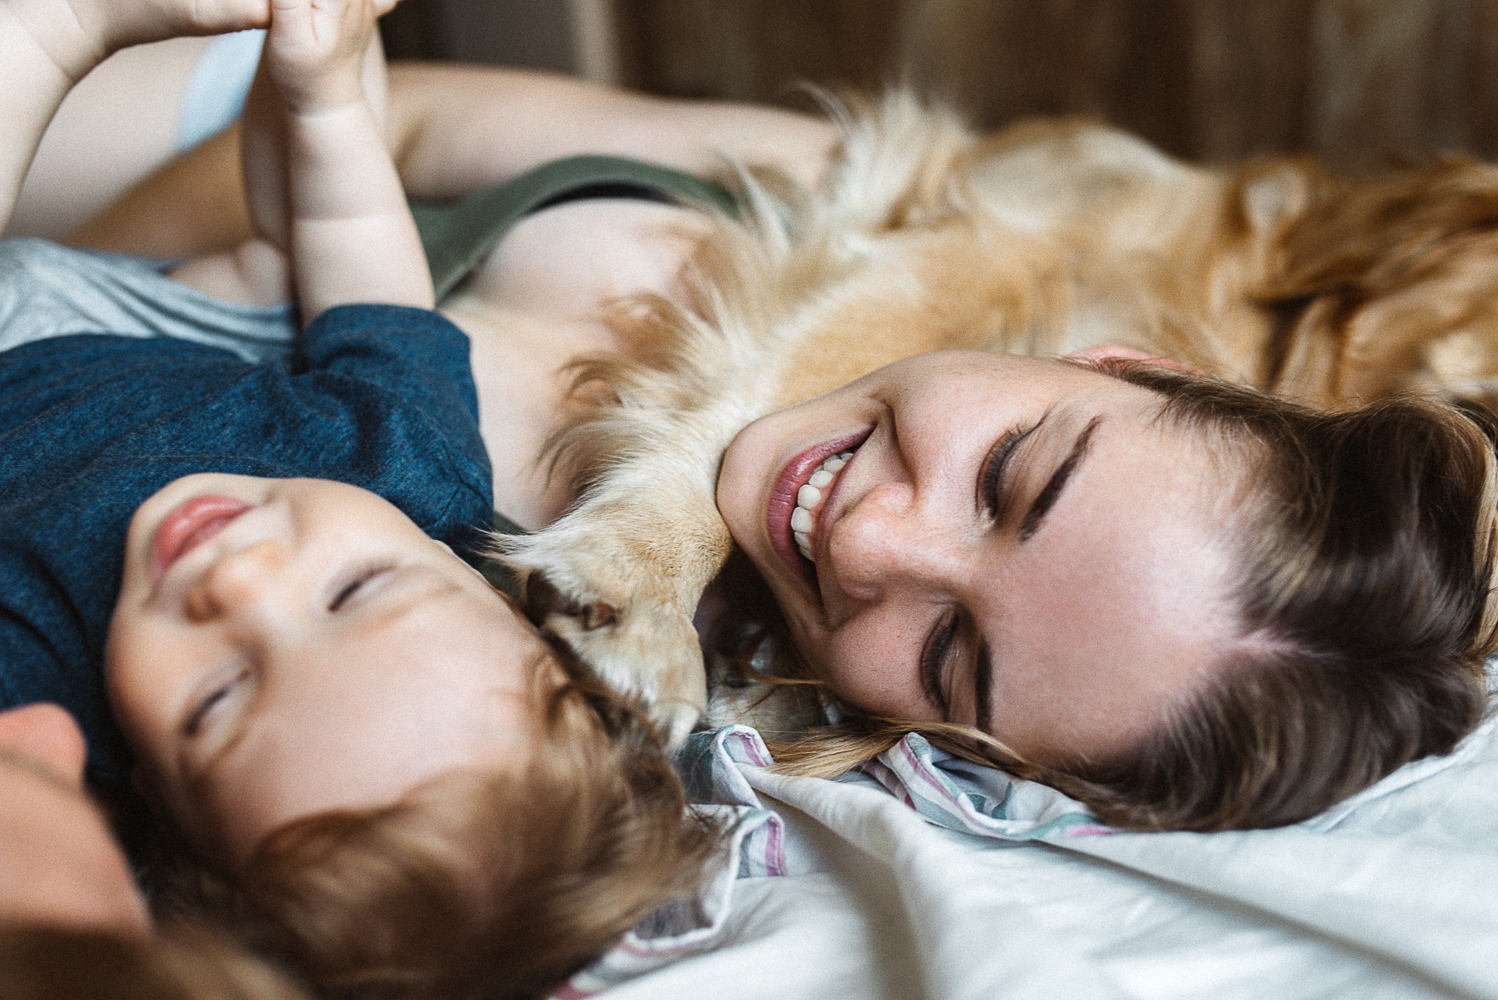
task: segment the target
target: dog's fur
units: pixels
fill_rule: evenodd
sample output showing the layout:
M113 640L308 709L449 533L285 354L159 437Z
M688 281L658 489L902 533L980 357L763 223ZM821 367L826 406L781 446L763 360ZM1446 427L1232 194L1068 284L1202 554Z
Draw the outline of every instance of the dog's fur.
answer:
M1040 120L980 139L950 114L895 92L878 105L845 113L843 148L819 191L772 195L774 186L743 177L750 208L743 220L723 220L696 252L692 308L651 301L620 316L655 347L651 363L600 362L582 367L580 379L605 379L618 399L585 415L556 442L582 461L581 498L570 512L542 532L505 543L505 558L522 573L531 614L564 636L609 682L649 698L671 738L683 736L705 702L704 668L692 621L700 596L729 553L732 542L714 507L714 483L720 455L749 421L911 354L957 347L1053 356L1100 344L1123 345L1322 406L1345 407L1407 389L1488 401L1498 396L1498 169L1464 160L1357 182L1335 180L1307 160L1281 159L1223 172L1184 165L1126 134L1091 123Z

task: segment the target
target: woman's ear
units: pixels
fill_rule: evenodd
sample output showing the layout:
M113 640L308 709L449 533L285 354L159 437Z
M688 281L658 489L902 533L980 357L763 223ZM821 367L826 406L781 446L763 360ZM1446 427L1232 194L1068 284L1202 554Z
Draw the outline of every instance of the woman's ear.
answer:
M1085 360L1130 360L1141 361L1195 374L1206 374L1199 369L1167 358L1151 355L1139 350L1118 345L1108 344L1099 344L1077 350L1066 355L1070 358Z

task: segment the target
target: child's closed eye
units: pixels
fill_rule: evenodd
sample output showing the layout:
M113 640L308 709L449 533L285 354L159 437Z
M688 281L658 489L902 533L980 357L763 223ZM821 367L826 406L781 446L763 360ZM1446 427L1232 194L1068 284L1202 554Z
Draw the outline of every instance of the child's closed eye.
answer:
M182 730L185 737L192 738L200 734L216 709L220 708L246 679L251 671L248 665L242 665L221 683L215 684L196 702L183 723Z
M328 604L328 612L335 613L348 606L351 602L373 589L371 585L394 570L394 566L383 563L361 565L334 587L334 596Z

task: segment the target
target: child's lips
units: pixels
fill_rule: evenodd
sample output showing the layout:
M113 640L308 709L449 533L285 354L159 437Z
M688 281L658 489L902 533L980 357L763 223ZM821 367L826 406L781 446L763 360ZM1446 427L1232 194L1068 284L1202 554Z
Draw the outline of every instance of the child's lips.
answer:
M153 540L151 556L151 577L153 584L159 580L175 561L200 544L212 537L242 514L253 508L253 504L238 498L221 495L207 495L193 498L179 505L166 515L158 527Z

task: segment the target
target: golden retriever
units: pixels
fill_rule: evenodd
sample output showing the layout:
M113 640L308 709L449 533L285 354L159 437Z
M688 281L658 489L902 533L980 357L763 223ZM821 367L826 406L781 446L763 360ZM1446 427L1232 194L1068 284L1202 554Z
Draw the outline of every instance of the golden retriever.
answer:
M693 616L704 589L723 564L733 544L713 505L719 457L736 432L758 416L832 388L901 357L949 347L1053 355L1108 343L1128 347L1322 406L1344 406L1407 390L1487 400L1498 386L1498 168L1462 160L1358 181L1335 180L1305 159L1276 159L1226 171L1189 166L1120 131L1084 121L1036 121L980 138L951 114L896 91L881 103L844 113L842 149L819 190L795 193L747 179L745 218L722 221L695 252L691 309L654 300L620 312L634 334L657 345L652 363L605 361L582 366L580 380L604 379L614 395L563 433L555 446L579 458L581 500L545 531L504 542L504 558L520 573L531 615L567 639L607 681L646 697L672 741L684 735L706 702L705 677Z

